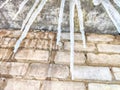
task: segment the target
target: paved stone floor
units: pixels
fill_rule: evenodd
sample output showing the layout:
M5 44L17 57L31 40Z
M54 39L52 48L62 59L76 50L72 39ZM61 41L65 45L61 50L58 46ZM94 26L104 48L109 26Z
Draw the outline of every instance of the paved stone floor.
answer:
M42 32L36 30L34 31L30 31L27 36L23 41L17 53L13 55L13 48L15 44L21 33L20 31L14 30L0 30L0 84L0 90L120 90L120 36L107 35L89 34L86 35L87 41L87 47L85 50L82 45L81 34L76 32L75 37L75 66L74 75L75 79L71 81L70 66L69 67L70 60L69 58L70 54L70 40L69 33L62 33L62 36L61 45L58 47L55 42L56 40L56 33L52 32Z

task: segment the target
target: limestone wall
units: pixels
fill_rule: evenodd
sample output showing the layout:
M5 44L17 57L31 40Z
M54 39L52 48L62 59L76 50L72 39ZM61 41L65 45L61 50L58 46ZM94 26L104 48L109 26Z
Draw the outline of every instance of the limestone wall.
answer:
M99 33L105 33L114 34L118 34L118 33L116 29L106 13L103 7L104 6L96 6L98 7L93 6L92 1L93 0L81 0L82 2L82 7L84 15L85 27L86 32ZM19 4L24 0L12 0L12 1L8 3L8 4L3 7L5 8L0 9L0 28L19 29L21 28L22 21L23 21L27 13L30 9L32 6L34 2L34 0L29 0L29 1L23 10L19 15L18 18L13 21L12 19L17 11L19 6ZM45 30L56 31L57 29L57 23L59 10L60 4L60 0L48 0L48 1L44 8L37 18L33 25L30 27L33 29L41 29ZM62 28L63 31L69 31L69 0L66 0L65 12L64 17ZM79 30L77 15L76 11L75 20L75 31L78 32ZM0 6L2 4L4 0L1 0L0 2ZM116 8L118 8L117 6Z
M112 90L120 90L120 41L120 36L108 35L91 34L87 34L87 48L85 49L83 48L82 43L81 36L79 33L75 33L75 70L74 72L75 80L71 80L70 68L69 63L70 63L69 59L70 51L69 33L62 33L62 39L61 44L59 47L55 45L56 35L56 33L52 32L38 32L37 30L29 32L27 36L23 42L22 43L17 53L13 55L13 48L16 41L20 35L20 31L10 30L0 30L0 75L1 73L0 82L0 86L1 90L59 90Z

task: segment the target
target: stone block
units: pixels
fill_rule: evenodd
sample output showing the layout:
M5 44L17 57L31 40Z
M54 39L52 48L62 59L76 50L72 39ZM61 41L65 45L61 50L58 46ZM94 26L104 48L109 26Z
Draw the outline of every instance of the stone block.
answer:
M55 56L55 63L60 64L65 64L69 65L70 63L70 52L66 52L58 51ZM74 61L75 59L74 63L77 64L84 64L86 59L85 55L83 53L79 53L75 52L74 56L75 54L74 58L75 57Z
M40 86L41 82L36 80L24 80L14 79L10 79L9 81L8 79L7 86L3 89L6 90L40 90Z
M120 53L120 45L108 44L99 44L97 45L98 49L99 52L114 53Z
M92 52L96 51L96 49L95 44L91 43L87 43L87 44L86 48L84 48L82 43L76 42L75 41L75 46L74 47L75 51L83 51ZM65 42L64 45L64 49L66 50L70 50L70 42Z
M98 67L84 66L75 66L74 70L73 74L74 72L74 76L75 80L103 80L101 81L105 80L110 81L112 80L112 76L110 71L108 67Z
M90 83L88 86L88 90L120 90L120 85L112 84L102 84Z
M40 89L43 90L58 90L56 89L63 90L86 90L85 84L80 82L71 82L57 81L45 81L43 84L42 88Z
M99 65L103 66L101 65L106 66L119 66L120 64L120 55L118 54L110 54L112 55L106 54L100 54L88 53L87 55L88 59L87 57L87 63L90 65L97 65L95 66Z

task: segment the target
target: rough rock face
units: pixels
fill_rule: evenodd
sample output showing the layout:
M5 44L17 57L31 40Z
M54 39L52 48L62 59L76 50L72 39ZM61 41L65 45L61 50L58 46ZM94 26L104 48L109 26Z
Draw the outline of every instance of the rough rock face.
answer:
M92 0L81 0L82 2L82 6L84 15L85 27L86 32L97 33L105 33L114 34L118 34L118 33L115 27L110 19L106 13L102 5L96 7L92 5ZM19 15L14 21L12 19L17 11L19 6L19 4L24 0L13 0L10 2L0 10L0 28L4 28L19 29L21 28L22 22L24 19L27 13L30 9L32 6L34 2L34 0L29 0L29 1L26 5L22 12ZM48 0L48 1L41 13L38 16L36 20L32 26L30 27L33 29L42 29L46 30L55 31L57 30L57 23L59 11L60 3L61 0ZM68 32L69 30L69 0L66 0L66 4L64 12L64 18L62 26L62 30ZM79 27L77 19L77 12L75 12L75 31L77 32L79 31ZM0 6L1 4L4 0L1 0L0 2Z

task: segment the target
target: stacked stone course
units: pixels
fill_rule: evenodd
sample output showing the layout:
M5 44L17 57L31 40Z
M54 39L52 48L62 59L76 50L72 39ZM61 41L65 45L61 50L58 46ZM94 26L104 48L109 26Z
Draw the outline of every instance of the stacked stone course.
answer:
M69 33L62 33L61 39L62 38L60 46L56 46L56 33L54 32L44 32L35 30L29 32L27 36L23 41L17 53L13 55L13 50L15 43L19 37L21 33L19 30L0 30L0 72L1 76L0 81L0 89L7 90L61 90L120 90L120 37L119 35L113 36L115 35L108 35L104 34L104 35L86 33L87 44L87 48L85 49L84 49L82 44L81 35L78 33L75 34L75 68L74 72L75 80L71 80L70 69L69 62L70 64L70 40Z

